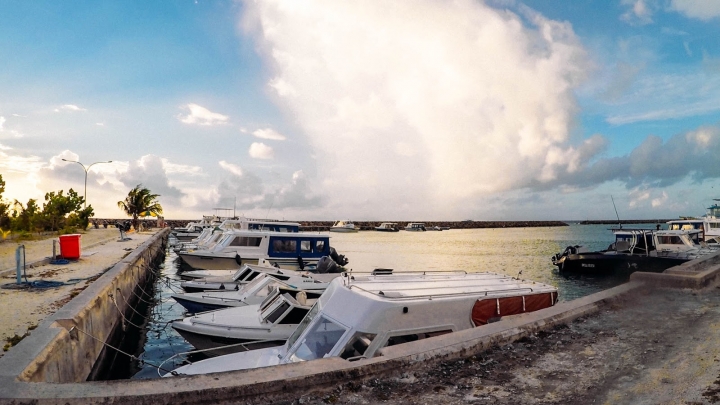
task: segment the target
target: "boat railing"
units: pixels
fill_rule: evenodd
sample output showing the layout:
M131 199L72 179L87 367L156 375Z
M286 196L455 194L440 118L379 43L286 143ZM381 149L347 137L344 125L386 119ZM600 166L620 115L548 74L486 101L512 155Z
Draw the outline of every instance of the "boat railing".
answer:
M421 299L427 299L455 297L476 295L483 298L488 297L494 297L500 295L512 293L516 294L521 292L532 293L538 292L542 293L549 292L553 292L554 290L546 288L540 288L539 291L531 287L527 287L479 292L478 291L470 292L442 293L414 295L407 296L398 291L371 291L355 285L350 287L366 292L370 294L388 299L399 301L405 301Z
M362 271L364 270L357 271L353 270L349 270L345 272L348 276L357 275L389 275L391 274L395 276L402 275L409 275L413 276L424 275L434 275L457 274L475 274L462 270L441 270L419 271L412 271L394 272L393 269L382 269L378 268L371 271ZM482 274L499 274L495 273L488 272Z
M201 349L184 352L177 353L164 360L157 368L158 372L158 375L162 377L160 373L164 369L163 365L175 358L183 357L183 362L187 364L193 364L193 362L187 359L187 356L195 354L203 354L209 352L231 348L236 347L241 347L247 351L251 350L245 345L250 345L266 343L274 341L273 339L266 339L264 340L258 340L254 341L237 343L228 345L221 346L205 349ZM170 371L170 374L177 376L182 374L175 373L174 371Z

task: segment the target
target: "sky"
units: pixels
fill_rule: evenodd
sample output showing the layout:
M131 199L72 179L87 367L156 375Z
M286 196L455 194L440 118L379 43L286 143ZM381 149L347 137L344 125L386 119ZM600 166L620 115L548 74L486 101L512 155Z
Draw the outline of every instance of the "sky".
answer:
M84 196L87 178L87 200L99 218L124 218L117 204L138 183L158 195L167 219L191 219L211 214L298 220L572 220L615 218L613 199L621 218L644 219L699 215L720 195L720 4L717 0L443 0L383 1L291 0L229 1L179 0L159 2L31 1L0 1L0 173L7 184L3 199L25 203L32 197L42 203L46 192L73 189Z

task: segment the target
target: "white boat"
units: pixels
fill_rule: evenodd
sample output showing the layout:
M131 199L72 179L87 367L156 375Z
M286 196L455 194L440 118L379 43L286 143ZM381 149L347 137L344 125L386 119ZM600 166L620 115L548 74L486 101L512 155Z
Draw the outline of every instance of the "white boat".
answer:
M720 243L720 205L716 203L707 208L705 216L699 217L683 217L677 220L667 221L668 229L673 230L680 230L697 229L702 231L701 239L705 242L711 244L716 244ZM720 199L714 199L714 201L720 201Z
M324 291L310 290L306 291L287 285L273 286L271 292L259 303L201 313L178 321L174 321L171 325L187 342L208 355L219 355L280 345L284 343Z
M351 233L358 232L359 228L355 226L352 221L346 220L348 221L338 221L334 223L332 227L328 228L330 232Z
M397 227L397 223L391 222L383 222L377 227L375 227L376 231L387 232L398 232L399 228Z
M209 227L204 229L197 238L191 240L178 242L174 248L175 252L202 249L208 249L208 245L217 241L217 233L232 230L253 230L298 233L300 224L296 222L287 222L275 220L243 218L229 219L223 221L215 227Z
M347 259L335 252L329 245L330 236L319 234L276 232L256 230L231 230L223 233L222 237L212 249L200 249L192 251L182 251L177 254L185 266L194 269L223 270L230 269L239 269L245 264L258 264L261 259L279 268L299 270L315 267L322 256L330 256L340 266L347 264Z
M282 281L286 281L294 277L308 277L319 282L328 282L334 278L339 274L339 270L336 266L331 272L315 273L301 272L278 268L273 266L263 265L255 265L245 264L242 268L238 270L231 276L224 276L210 277L190 280L181 283L181 287L187 292L199 292L211 290L232 290L237 291L257 278L265 274ZM328 259L325 258L320 260L324 262Z
M178 368L164 376L201 374L255 368L332 357L339 357L348 361L359 361L381 355L385 347L396 345L484 325L501 317L539 310L554 305L557 301L557 289L553 286L491 273L455 273L435 274L400 273L398 274L366 275L350 274L334 280L308 313L284 345L227 355L188 364Z
M185 227L174 228L171 235L179 241L188 241L198 237L205 228L213 228L220 224L224 219L219 217L212 215L214 216L205 216L199 221L191 222L187 223Z
M418 223L410 222L404 229L407 231L426 231L426 228L424 223Z
M274 288L295 289L299 290L321 292L325 290L331 280L321 281L309 275L291 276L282 281L269 274L265 273L259 275L253 280L236 291L232 289L228 291L214 290L195 293L177 293L170 296L190 313L197 313L232 307L237 307L261 303Z

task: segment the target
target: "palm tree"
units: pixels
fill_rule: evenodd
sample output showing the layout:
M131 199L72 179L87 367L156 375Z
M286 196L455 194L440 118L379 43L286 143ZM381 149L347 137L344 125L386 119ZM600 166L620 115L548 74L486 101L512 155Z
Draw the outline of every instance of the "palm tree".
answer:
M132 216L132 222L134 229L138 230L138 216L143 215L151 215L155 216L163 213L162 206L158 203L156 199L159 195L151 193L149 189L145 188L139 183L136 187L131 190L124 201L118 201L118 206L125 211L127 215Z

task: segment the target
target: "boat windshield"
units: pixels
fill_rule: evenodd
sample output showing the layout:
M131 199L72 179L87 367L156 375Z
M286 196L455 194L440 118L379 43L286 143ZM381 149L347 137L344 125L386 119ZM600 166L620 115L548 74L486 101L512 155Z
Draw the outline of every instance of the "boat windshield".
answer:
M313 319L317 313L319 309L317 304L315 304L306 315L289 338L287 342L289 347L293 347L292 346L300 335L304 332L308 325Z
M265 297L272 291L272 287L282 285L277 280L267 275L257 277L246 285L243 289L243 291L246 291L250 294L255 295L261 297Z
M322 358L329 354L348 329L343 326L338 324L329 319L324 316L320 316L319 320L314 324L304 336L301 343L296 347L294 351L290 352L289 361L294 362L312 360Z

